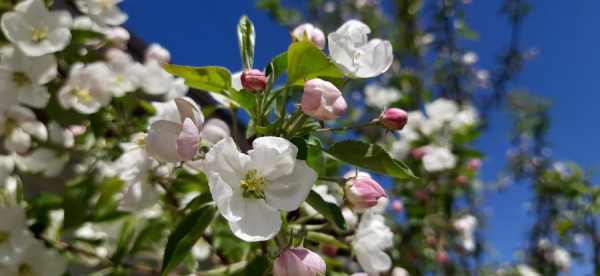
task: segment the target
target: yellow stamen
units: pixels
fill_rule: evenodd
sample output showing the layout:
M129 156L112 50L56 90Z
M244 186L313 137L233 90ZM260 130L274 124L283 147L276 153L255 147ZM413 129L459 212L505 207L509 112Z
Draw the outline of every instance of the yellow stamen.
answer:
M257 177L257 170L255 169L253 170L248 170L244 180L241 180L241 186L244 190L243 197L248 197L252 196L258 199L261 198L266 198L263 188L260 186L264 186L266 178L264 177Z
M4 133L7 136L13 135L12 134L17 126L18 126L18 122L15 119L11 118L7 118L6 122L5 120Z
M119 83L123 82L124 80L124 76L120 74L119 73L116 77L116 82Z
M82 100L89 100L93 99L93 98L90 93L89 90L85 89L76 89L71 92L75 95L75 96Z
M6 231L2 230L4 231L0 231L0 244L4 243L5 242L10 238L11 234L11 232L10 231Z
M30 79L29 78L25 73L21 72L13 72L13 82L19 87L30 83Z
M32 267L27 264L26 264L22 263L24 264L19 265L18 270L19 276L32 276L36 275L35 272Z
M31 27L29 30L31 33L31 41L34 43L38 43L48 38L49 27L40 21L39 28L35 28Z
M114 8L114 5L111 0L103 0L99 2L99 3L103 11L108 11Z

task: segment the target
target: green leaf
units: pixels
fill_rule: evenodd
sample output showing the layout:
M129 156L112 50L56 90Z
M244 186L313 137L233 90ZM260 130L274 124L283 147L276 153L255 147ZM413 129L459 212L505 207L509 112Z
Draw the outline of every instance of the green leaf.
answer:
M231 86L231 72L225 68L216 66L198 67L185 66L168 64L163 64L166 71L170 73L181 77L185 79L185 84L190 87L217 93L222 94L222 90L228 91Z
M333 144L326 152L338 159L353 165L379 173L385 174L394 177L409 179L416 177L410 169L410 168L400 161L392 158L381 146L374 144L369 144L359 141L349 140L345 140Z
M71 39L71 43L83 44L87 42L89 40L106 40L106 35L94 31L88 30L72 30L71 33L72 37Z
M112 200L113 196L122 190L126 183L120 179L115 177L115 178L110 179L105 183L99 186L99 190L100 196L96 203L96 210L108 204Z
M326 166L326 160L324 155L322 151L318 149L313 147L309 147L308 152L307 165L317 172L319 176L320 175L327 175L325 170ZM312 144L319 146L317 147L322 147L321 141L317 138L311 136L308 141Z
M264 275L271 267L271 262L268 258L268 257L264 255L256 258L247 266L246 270L245 275L258 275L256 276Z
M62 209L64 210L64 214L63 229L67 230L76 228L83 223L89 211L87 207L91 198L95 193L95 186L93 181L84 176L68 181L64 197Z
M324 201L322 197L317 193L315 191L311 190L308 196L305 201L318 212L330 222L335 225L339 228L343 230L347 230L347 225L345 220L339 207L335 204Z
M111 259L114 264L120 264L121 262L126 256L128 252L130 243L133 239L133 238L137 224L136 218L132 218L125 222L122 228L120 238L117 245L117 248Z
M338 79L343 81L342 77L338 71L337 66L314 44L308 41L302 41L300 42L292 43L288 51L287 67L288 75L286 86L299 85L305 85L305 79L308 80L320 77L328 77L332 80ZM339 81L333 84L339 84Z
M255 40L255 32L254 27L252 23L248 17L244 15L241 18L238 25L238 35L239 45L244 71L251 70L253 67L254 50Z
M207 190L202 193L189 202L185 207L184 210L189 209L193 209L191 210L197 209L209 202L213 201L212 195L210 191L208 190Z
M256 104L256 99L255 95L249 92L244 89L237 91L233 88L229 88L230 97L231 99L236 102L243 108L250 112L254 109L254 107ZM221 94L223 94L222 91Z
M174 270L190 251L193 246L201 237L213 218L215 211L215 207L211 205L212 206L206 206L191 213L182 220L182 221L169 237L165 250L163 262L162 273L163 276L167 275Z
M275 83L280 76L287 70L288 55L286 51L273 59L265 69L265 76L269 78L270 78L269 81Z
M308 148L306 142L303 138L299 137L295 137L291 139L290 138L290 142L298 147L298 151L296 159L301 160L306 160L307 158L308 152Z
M306 236L306 239L323 244L333 245L343 249L349 249L349 247L345 244L341 242L334 237L330 235L322 233L317 232L309 231Z

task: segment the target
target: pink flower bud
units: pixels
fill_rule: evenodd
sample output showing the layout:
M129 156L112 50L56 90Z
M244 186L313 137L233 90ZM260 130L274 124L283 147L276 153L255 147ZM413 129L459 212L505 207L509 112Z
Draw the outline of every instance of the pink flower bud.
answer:
M306 33L309 40L314 44L320 49L323 50L325 46L326 41L324 33L313 25L309 23L304 24L300 25L294 29L292 33L298 40L302 40L304 33Z
M325 121L331 120L341 116L346 112L347 104L338 88L331 83L320 79L312 79L304 84L304 94L303 92L301 103L303 111L308 115L316 117L318 120Z
M482 165L482 161L479 159L470 159L467 164L468 167L474 170L476 170L480 169L481 165Z
M378 199L382 197L387 197L385 190L376 181L369 177L358 176L357 178L349 180L346 184L345 193L349 201L353 203L356 208L360 210L370 208L374 206L378 203Z
M246 71L242 72L241 77L242 86L248 91L250 92L255 91L261 91L265 89L267 85L267 80L264 74L260 71L256 69Z
M275 260L273 264L273 276L312 276L316 275L317 271L323 274L326 274L326 265L323 259L317 254L305 248L297 248L293 249L284 249L281 253L280 257Z
M437 253L437 259L438 263L443 264L444 264L448 263L449 259L447 252L443 251L441 251Z
M394 108L390 108L385 110L382 114L380 118L380 124L388 130L393 131L398 130L402 130L406 124L408 120L408 113L402 109Z
M156 43L150 45L147 49L145 53L145 56L146 60L154 60L158 61L161 65L164 63L169 63L170 59L170 52L166 49Z
M87 129L87 127L83 125L72 125L68 127L69 131L75 136L81 135L85 133Z
M322 250L323 250L323 254L329 257L336 257L337 254L339 250L339 247L331 245L324 244Z
M436 238L432 236L428 236L427 239L428 244L432 245L436 245L437 244L437 240Z
M404 207L404 205L402 201L398 200L394 200L392 203L392 209L393 213L397 214L403 211Z
M107 34L107 38L113 41L114 42L116 47L120 49L126 49L127 47L127 43L129 42L130 38L130 33L124 28L120 27L116 26L118 27L113 27L108 30Z
M468 184L469 183L469 179L465 176L463 175L459 175L461 176L456 177L455 181L457 181L455 182L461 186L464 186Z
M420 160L426 155L428 151L428 147L427 146L423 146L413 150L411 153L411 154L415 159Z
M418 199L422 200L426 200L430 198L431 194L431 192L427 189L420 189L416 191L415 192L415 197Z

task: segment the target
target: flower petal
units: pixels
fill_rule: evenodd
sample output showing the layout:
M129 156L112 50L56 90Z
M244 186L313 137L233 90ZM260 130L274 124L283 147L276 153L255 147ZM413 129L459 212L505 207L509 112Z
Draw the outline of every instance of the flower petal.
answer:
M305 200L316 181L318 177L317 173L307 165L305 161L301 160L295 160L292 173L286 176L282 176L272 180L267 180L264 190L265 192L267 203L271 206L284 211L292 211L297 209Z
M245 178L248 169L247 166L251 161L250 157L239 152L235 143L232 137L227 137L214 145L206 155L205 158L206 169L210 171L219 173L224 181L233 187L239 187L240 183L239 181Z
M202 126L202 116L201 116L199 111L193 104L186 100L181 98L174 99L174 100L179 112L181 121L183 123L186 118L189 118L196 126L199 132L201 130Z
M293 249L288 249L301 260L303 264L307 266L314 272L318 271L325 275L326 271L326 265L322 257L318 254L305 248L297 248Z
M178 137L182 130L182 126L174 122L164 120L160 120L153 123L148 131L146 138L146 152L152 157L162 162L173 162L182 161L177 149Z
M275 236L279 231L282 223L279 211L276 209L270 206L263 200L251 197L249 198L245 198L245 213L241 220L237 221L228 221L231 229L235 235L245 241L252 242L269 240Z
M260 137L253 141L253 150L247 152L252 159L254 167L258 172L259 176L265 177L270 180L283 176L291 174L294 166L298 150L296 146L287 140L279 137Z
M245 201L242 195L242 191L234 191L230 185L222 180L219 174L212 171L209 176L209 188L220 213L229 221L237 221L241 220L245 213L244 208Z
M184 161L191 160L195 157L198 152L199 148L200 134L197 127L194 123L190 118L186 118L183 124L182 130L177 139L176 145L178 154L180 158Z

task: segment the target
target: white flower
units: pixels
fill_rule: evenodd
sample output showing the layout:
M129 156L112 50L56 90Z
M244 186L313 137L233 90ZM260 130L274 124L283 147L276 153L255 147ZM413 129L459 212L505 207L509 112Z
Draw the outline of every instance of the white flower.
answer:
M227 137L231 137L231 132L229 126L225 121L215 118L211 118L204 123L201 135L202 139L215 143Z
M26 248L22 255L21 255L5 267L6 271L2 276L16 276L33 275L56 276L61 276L67 271L67 260L55 251L47 248L40 242L37 241Z
M524 264L521 264L517 266L517 268L518 272L523 276L542 276L539 273L529 266Z
M156 121L151 124L146 136L146 152L152 157L162 162L170 162L187 161L191 160L198 154L200 138L200 134L202 127L202 117L198 109L188 101L181 98L173 100L177 106L180 117L180 121L160 120Z
M443 122L448 122L452 120L458 111L458 105L454 101L442 98L440 98L432 102L425 105L425 109L428 116L431 119Z
M168 50L157 43L152 43L154 44L149 45L145 52L145 61L154 60L156 61L162 66L163 63L169 63L170 61L170 53Z
M408 271L403 268L399 267L396 267L392 270L391 275L392 276L409 276L409 275Z
M202 261L208 259L211 255L211 247L209 243L203 238L200 238L192 248L191 252L193 257L198 261Z
M105 55L108 60L107 64L112 74L114 80L110 83L115 85L110 89L115 97L120 97L128 92L132 92L140 86L140 70L143 70L142 65L134 61L130 54L114 48L113 49L109 49Z
M463 109L459 112L458 112L450 122L450 127L455 130L459 129L465 126L470 126L475 124L478 120L478 113L476 109L472 106L471 105L467 105L463 107Z
M5 135L4 145L6 149L21 153L26 153L29 149L31 145L31 136L32 136L40 140L47 140L47 131L45 127L41 122L37 121L35 114L28 108L20 106L12 106L6 110L3 114L0 114L0 137Z
M91 114L97 112L100 108L108 105L112 98L112 93L109 89L116 86L116 79L111 77L111 72L105 63L98 62L93 64L85 65L78 63L72 66L68 81L58 92L58 96L59 102L63 108L68 109L72 108L83 114Z
M144 69L140 71L142 88L146 91L145 92L151 95L159 95L167 93L171 89L174 78L170 73L168 73L158 61L152 59L147 61L144 65Z
M473 234L477 225L477 218L471 215L468 215L462 218L455 221L453 227L454 225L455 230L461 234L462 243L465 250L472 252L475 248L475 238Z
M185 79L180 77L175 77L174 81L171 84L171 86L167 93L164 96L165 100L167 101L172 100L176 98L182 98L186 96L189 90L189 88L185 83Z
M0 221L0 265L3 264L12 263L22 255L28 246L32 244L35 240L28 228L25 221L26 218L24 210L18 207L10 207L0 206L0 217L2 218Z
M385 213L387 206L389 203L389 198L385 197L381 197L380 199L379 197L377 204L371 208L372 211L380 214Z
M390 248L393 246L393 237L394 235L389 227L384 224L385 218L381 215L368 211L363 214L356 233L356 240L354 244L354 250L358 261L366 273L376 273L388 271L392 264L391 258L383 251Z
M57 62L54 55L46 55L39 57L30 57L24 54L18 49L11 46L3 47L0 53L0 99L0 111L13 105L24 104L37 108L45 108L51 96L44 85L54 79L57 74Z
M116 25L120 25L124 23L128 18L127 14L122 13L117 4L124 0L77 0L76 3L78 7L83 13L88 15L93 20L101 24Z
M385 87L378 85L374 84L370 84L365 87L364 91L367 105L380 108L384 108L399 100L401 96L401 92L397 89L393 87Z
M571 256L569 252L563 248L559 247L557 247L553 250L552 255L552 257L556 265L561 268L561 269L566 271L570 270L571 264Z
M424 168L429 172L435 172L453 168L456 166L457 158L448 148L444 147L433 146L429 146L427 153L423 156L422 160Z
M462 63L469 66L475 64L478 60L478 55L474 52L470 52L472 51L465 53L462 57Z
M233 138L228 137L214 145L206 156L205 161L210 190L220 212L228 221L233 233L238 237L246 241L262 241L270 239L279 232L282 221L278 210L291 211L296 209L303 203L317 179L317 174L303 160L295 160L298 150L296 146L283 138L275 137L265 137L257 138L253 143L254 150L248 151L248 155L239 152Z
M147 154L145 150L133 143L124 143L120 145L124 152L115 162L114 168L118 177L126 183L123 195L123 199L119 208L120 210L133 211L137 211L148 208L155 204L158 200L161 192L150 182L152 169L158 167L158 162Z
M43 0L27 0L18 4L15 8L15 12L8 12L4 14L1 20L1 27L7 39L27 55L36 57L63 50L69 44L71 37L70 29L72 25L72 17L68 11L54 11L50 12L46 7Z
M368 41L367 36L371 31L369 27L360 21L354 20L350 20L345 23L335 32L328 35L329 45L329 50L332 60L345 75L351 78L369 78L378 76L388 70L394 59L390 41L383 41L379 39L375 39Z
M156 112L154 116L148 118L148 124L150 125L155 122L161 120L166 120L174 122L181 122L181 117L177 105L174 100L170 100L165 102L152 102L151 104L154 108ZM201 107L192 99L188 97L182 98L194 106L197 110L201 110ZM202 113L199 113L201 120L204 121L204 117Z
M411 151L411 147L410 140L408 139L403 138L401 139L393 142L392 144L392 148L390 151L390 155L394 158L400 160L404 160L408 155ZM404 131L401 133L404 134Z

